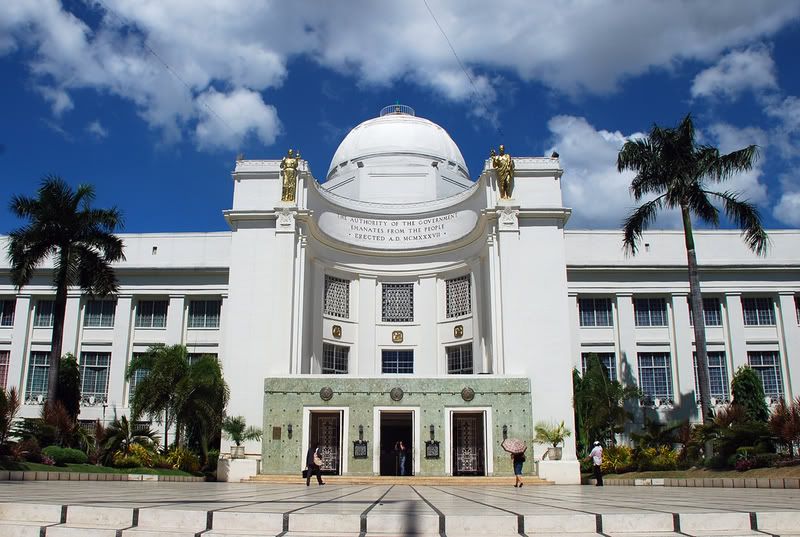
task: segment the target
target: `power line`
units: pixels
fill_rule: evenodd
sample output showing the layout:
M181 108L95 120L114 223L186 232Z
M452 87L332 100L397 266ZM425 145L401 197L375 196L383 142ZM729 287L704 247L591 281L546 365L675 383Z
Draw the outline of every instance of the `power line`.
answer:
M447 35L435 16L428 3L427 0L423 0L424 3L431 17L446 41L452 53L471 85L477 99L486 111L490 110L488 104L478 90L476 85L472 77L469 73L464 64L458 55L455 49ZM502 130L497 124L495 128L502 139L504 136Z
M191 86L147 43L147 39L143 36L142 44L146 51L154 57L165 69L169 73L186 88L191 96L194 92ZM199 95L196 100L224 125L234 136L238 133L202 98ZM116 11L111 8L102 0L96 0L97 3L103 7L106 11L115 17L122 26L130 26Z

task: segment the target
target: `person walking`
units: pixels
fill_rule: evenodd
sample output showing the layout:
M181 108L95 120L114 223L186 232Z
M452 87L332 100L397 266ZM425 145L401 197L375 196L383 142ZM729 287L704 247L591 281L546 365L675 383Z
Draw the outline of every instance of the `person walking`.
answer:
M326 484L322 481L321 474L321 470L322 460L319 451L319 443L315 443L314 445L309 447L307 454L306 461L307 474L306 475L306 485L309 486L312 474L315 475L319 485L323 485Z
M407 448L402 440L401 440L396 443L395 448L397 453L398 459L398 468L400 476L406 476L406 470Z
M602 468L601 467L603 459L603 449L599 441L594 441L594 446L587 457L587 460L591 459L593 463L593 471L596 482L596 486L603 486Z
M512 453L511 457L514 469L515 481L514 488L523 487L522 477L523 469L523 464L526 459L523 451L520 453Z

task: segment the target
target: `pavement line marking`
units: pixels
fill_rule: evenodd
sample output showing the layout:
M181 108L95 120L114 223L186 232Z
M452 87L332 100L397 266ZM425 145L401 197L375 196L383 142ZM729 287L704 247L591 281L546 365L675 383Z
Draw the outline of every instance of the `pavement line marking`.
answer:
M779 537L781 536L767 532L763 531L758 528L757 517L757 512L750 512L749 514L750 520L751 530L757 531L766 535L770 535L772 537Z
M360 518L360 532L359 537L365 537L367 530L367 515L375 506L379 504L382 499L393 489L395 485L391 485L390 487L363 512L361 513Z
M409 485L412 490L438 515L439 519L439 533L440 537L446 537L446 520L445 515L417 490L413 485Z
M518 533L524 537L528 537L525 532L524 527L524 515L507 509L482 502L463 496L449 492L444 491L436 487L430 487L433 489L445 494L448 494L455 497L494 509L509 513L517 517Z
M124 528L116 530L115 537L122 537L123 531L134 528L139 525L138 524L139 508L132 508L132 522L131 526Z
M515 502L560 509L571 512L578 512L593 515L597 515L597 512L570 507L564 507L540 501L540 500L535 501L529 496L500 496L493 494L484 494L504 499L514 499ZM466 489L470 492L475 492L471 489ZM458 490L462 490L460 487Z
M595 515L596 529L596 533L605 537L609 537L608 535L603 532L603 530L602 515L598 513Z
M367 486L356 491L332 498L311 504L283 513L283 531L275 537L283 537L289 530L289 515L304 509L327 503L349 496L359 493L371 487Z

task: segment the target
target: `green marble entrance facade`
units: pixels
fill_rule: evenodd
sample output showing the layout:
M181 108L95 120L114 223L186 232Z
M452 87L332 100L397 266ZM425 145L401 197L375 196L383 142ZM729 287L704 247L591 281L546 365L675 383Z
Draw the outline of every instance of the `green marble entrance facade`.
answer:
M437 378L352 378L332 376L271 377L265 380L264 413L261 472L267 474L299 474L305 465L306 452L310 443L319 443L323 459L323 473L346 475L509 475L513 473L509 455L499 446L505 436L519 438L530 444L534 432L529 378L480 376ZM397 449L402 440L405 450Z

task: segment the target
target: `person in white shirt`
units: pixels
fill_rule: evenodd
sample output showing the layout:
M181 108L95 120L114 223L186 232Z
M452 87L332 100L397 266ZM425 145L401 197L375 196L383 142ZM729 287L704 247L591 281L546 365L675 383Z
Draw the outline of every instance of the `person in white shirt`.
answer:
M591 459L593 463L593 472L596 479L596 486L603 486L602 470L601 468L603 457L603 449L599 441L595 441L594 446L587 458L587 460Z

